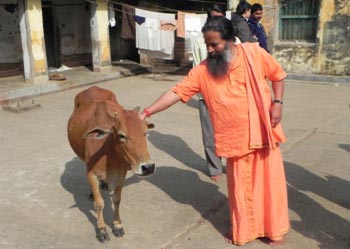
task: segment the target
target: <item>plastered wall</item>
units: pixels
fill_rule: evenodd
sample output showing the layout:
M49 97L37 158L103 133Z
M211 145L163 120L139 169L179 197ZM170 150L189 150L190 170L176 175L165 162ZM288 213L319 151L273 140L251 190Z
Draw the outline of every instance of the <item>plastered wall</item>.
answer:
M0 10L0 48L1 54L0 59L0 63L19 63L22 59L22 55L18 52L22 50L21 43L19 24L20 18L18 12L18 8L14 8L14 13L5 10L3 4L17 4L17 1L12 1L9 0L5 1L1 1Z
M78 54L91 53L91 47L90 24L90 18L89 7L86 7L86 1L82 0L78 0L74 1L55 1L60 4L55 8L55 12L57 20L57 24L59 28L59 35L61 39L61 53L65 56L74 54Z
M269 47L273 53L274 57L280 62L287 72L300 74L307 73L329 75L350 76L350 71L350 4L350 0L321 0L318 21L316 43L309 43L294 41L279 41L278 36L279 8L280 0L261 0L251 1L247 1L252 4L256 2L264 5L264 16L262 21L267 33ZM234 10L239 1L237 0L228 0L228 5Z

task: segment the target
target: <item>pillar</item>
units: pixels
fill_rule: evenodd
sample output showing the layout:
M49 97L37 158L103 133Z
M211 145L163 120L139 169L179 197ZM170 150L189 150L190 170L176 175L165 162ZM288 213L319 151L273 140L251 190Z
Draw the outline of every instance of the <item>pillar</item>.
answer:
M99 72L104 71L109 69L111 65L110 44L109 38L108 17L108 6L107 1L103 0L97 0L94 2L90 2L91 8L91 20L90 24L91 28L92 48L92 53L93 71Z
M26 82L33 83L31 84L42 83L48 81L48 71L47 66L45 45L43 24L42 13L42 9L41 0L19 0L19 14L21 15L20 26L22 44L24 68L24 75Z

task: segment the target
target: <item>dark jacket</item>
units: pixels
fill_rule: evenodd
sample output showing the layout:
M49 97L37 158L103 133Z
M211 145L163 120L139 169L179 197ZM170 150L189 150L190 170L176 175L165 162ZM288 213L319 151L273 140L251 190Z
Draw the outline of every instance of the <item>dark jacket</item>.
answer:
M268 53L269 51L267 45L267 38L265 30L263 26L263 25L258 22L257 22L253 19L249 19L248 22L249 25L251 30L252 34L258 38L259 43L260 47L264 48Z
M258 40L253 37L252 33L248 24L246 20L240 15L238 15L234 13L233 15L232 13L231 22L234 30L235 36L236 36L240 39L242 43L245 42L257 42Z

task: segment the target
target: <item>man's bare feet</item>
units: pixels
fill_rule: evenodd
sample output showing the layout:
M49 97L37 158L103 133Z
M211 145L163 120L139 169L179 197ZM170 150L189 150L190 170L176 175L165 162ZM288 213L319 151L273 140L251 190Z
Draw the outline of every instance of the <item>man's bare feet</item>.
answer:
M221 176L222 175L212 175L214 176L210 176L210 179L214 181L214 182L218 182L220 180Z
M261 237L261 241L271 246L280 246L284 245L285 240L283 235L280 239L273 240L266 237L262 238Z
M270 240L270 242L268 244L272 246L280 246L284 245L284 238L282 238L278 240Z

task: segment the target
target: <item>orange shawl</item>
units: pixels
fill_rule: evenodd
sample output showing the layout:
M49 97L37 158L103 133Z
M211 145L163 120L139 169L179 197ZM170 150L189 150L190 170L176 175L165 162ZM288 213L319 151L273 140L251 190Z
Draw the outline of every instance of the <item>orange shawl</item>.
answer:
M269 147L273 149L276 147L276 143L287 141L280 122L275 128L272 128L270 120L270 113L269 113L272 102L271 94L267 94L264 88L264 85L260 83L266 80L262 76L264 75L262 66L255 62L260 62L259 43L243 43L241 46L244 52L244 59L246 66L246 81L248 100L250 131L250 149L261 148L268 143ZM265 136L266 133L267 139Z

